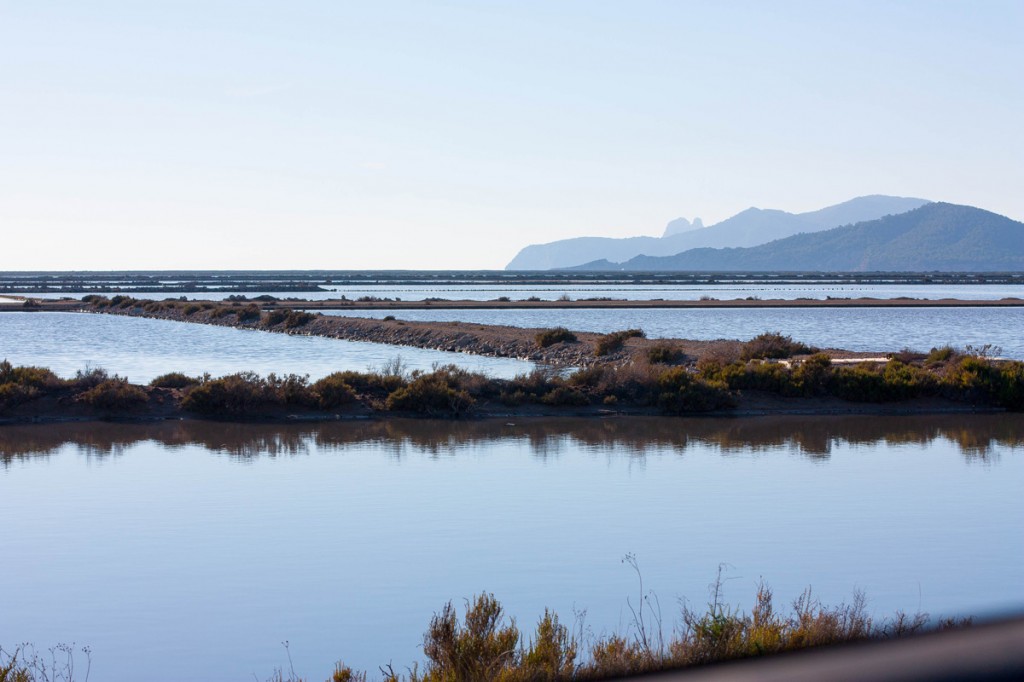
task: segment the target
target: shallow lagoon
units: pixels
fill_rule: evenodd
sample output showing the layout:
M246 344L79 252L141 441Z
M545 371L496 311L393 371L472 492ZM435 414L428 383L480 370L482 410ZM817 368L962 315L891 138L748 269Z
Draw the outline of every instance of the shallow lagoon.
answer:
M143 384L164 373L178 370L197 376L207 372L214 376L249 370L264 374L308 374L313 381L335 371L379 369L398 356L408 369L430 370L433 365L453 363L497 377L506 378L531 371L534 363L507 358L494 358L392 345L348 341L311 336L291 335L153 319L97 314L65 313L5 313L0 314L0 356L15 364L44 366L67 378L87 366L100 367Z
M179 422L148 425L100 424L0 427L0 512L7 520L0 578L13 588L0 594L0 643L74 641L92 646L95 679L236 680L263 678L288 661L280 642L288 639L297 673L316 679L327 675L337 658L371 671L391 660L398 669L421 658L420 638L434 610L485 589L494 592L527 629L548 605L570 620L573 607L587 609L586 624L596 633L627 629L627 595L636 601L636 577L620 560L629 551L637 556L646 585L658 595L667 628L676 622L678 596L702 604L719 563L726 563L726 600L747 606L761 576L773 586L781 607L809 584L826 603L837 603L863 588L878 617L900 609L943 615L989 615L1023 607L1024 423L1020 414L902 418L539 420L519 423L398 421L287 427Z
M909 348L923 351L949 344L961 348L969 344L979 347L989 343L999 347L1003 356L1024 360L1024 307L1000 308L963 307L959 308L748 308L726 309L599 309L515 310L442 310L324 311L325 314L381 318L389 314L408 321L463 321L468 323L495 324L540 328L563 326L574 330L604 333L629 328L643 329L650 338L679 338L709 340L722 338L748 340L765 331L780 331L800 341L818 346L870 352L886 352Z

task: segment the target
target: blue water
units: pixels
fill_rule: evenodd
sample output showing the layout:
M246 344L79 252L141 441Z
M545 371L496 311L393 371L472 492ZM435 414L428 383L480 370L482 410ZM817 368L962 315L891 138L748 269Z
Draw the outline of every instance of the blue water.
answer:
M535 364L507 358L493 358L391 345L346 341L312 336L290 335L162 320L94 314L66 313L0 313L0 359L6 358L13 364L45 366L66 378L87 367L100 367L143 384L166 372L181 371L195 376L208 372L214 376L249 370L264 374L307 374L314 380L336 371L378 369L398 357L409 370L428 370L436 364L452 363L497 377L507 378L531 371Z
M656 593L667 630L678 621L678 597L702 605L719 564L725 563L725 600L748 608L761 577L771 585L782 609L809 584L825 603L836 604L862 589L876 618L901 610L939 615L990 615L1024 608L1024 496L1024 430L1019 416L947 417L936 419L697 420L663 419L506 424L406 422L283 430L253 425L192 424L0 427L0 517L6 519L0 566L0 644L74 642L92 647L92 679L235 680L268 679L274 667L289 665L281 642L288 640L297 673L309 679L325 679L338 659L372 672L389 661L399 670L422 658L421 640L431 615L449 601L492 590L525 629L549 606L571 623L573 609L584 609L591 633L631 632L627 597L637 604L638 578L621 559L635 554L647 588Z
M959 348L989 344L999 347L1001 355L1024 360L1024 307L1002 308L973 308L816 308L668 309L462 310L325 311L326 314L380 318L388 314L409 321L452 321L544 328L562 325L573 330L605 333L621 329L640 328L651 338L724 339L747 340L765 331L780 331L808 344L859 351L895 351L907 348L925 351L948 344Z

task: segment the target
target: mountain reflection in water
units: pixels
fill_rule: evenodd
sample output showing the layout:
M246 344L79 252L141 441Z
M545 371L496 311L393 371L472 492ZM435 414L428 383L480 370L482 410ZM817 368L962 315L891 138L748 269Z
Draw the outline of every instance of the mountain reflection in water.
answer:
M464 421L397 419L376 421L305 424L274 424L177 421L150 423L73 422L56 424L0 426L0 463L6 467L13 459L49 455L66 446L75 446L89 456L115 456L136 443L150 440L168 447L198 446L242 460L263 456L288 456L306 454L312 446L328 448L371 443L388 446L394 456L401 456L407 445L439 455L457 448L510 440L527 440L535 456L555 455L567 441L581 446L638 457L652 450L677 449L681 454L691 445L719 447L724 455L740 450L754 451L785 448L814 459L827 459L835 445L926 445L940 438L955 443L966 459L987 459L996 446L1024 446L1024 414L959 415L806 417L798 416L743 418L559 418L527 419L508 422L497 420Z

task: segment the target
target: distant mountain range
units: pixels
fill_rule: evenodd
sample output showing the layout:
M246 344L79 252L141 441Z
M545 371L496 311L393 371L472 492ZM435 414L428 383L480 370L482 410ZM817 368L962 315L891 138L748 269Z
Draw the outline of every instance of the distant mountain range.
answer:
M507 266L506 270L540 270L569 268L600 260L619 264L638 256L672 256L688 250L700 248L750 247L802 233L812 233L910 211L929 203L923 199L872 195L857 198L812 212L794 214L779 210L751 208L712 226L704 227L699 218L692 223L683 218L670 221L661 238L645 236L626 238L581 237L528 246L520 251Z
M587 270L675 271L974 271L1024 271L1024 223L979 208L943 203L929 203L910 211L832 229L796 235L747 248L694 248L669 256L640 255L617 264L605 259L580 265L570 269Z

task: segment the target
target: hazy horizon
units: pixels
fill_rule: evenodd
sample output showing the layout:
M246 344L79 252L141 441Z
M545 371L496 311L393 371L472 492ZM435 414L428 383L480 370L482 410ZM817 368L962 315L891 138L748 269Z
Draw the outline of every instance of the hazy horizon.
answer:
M156 6L115 0L87 6L69 2L0 6L0 147L0 270L500 269L525 245L577 236L659 236L670 219L699 217L709 226L752 206L801 213L869 194L909 196L969 205L1024 220L1024 138L1018 131L1024 108L1019 72L1024 60L1024 5L1017 2L805 2L478 4L468 2L363 4L309 0L271 8L229 0Z

